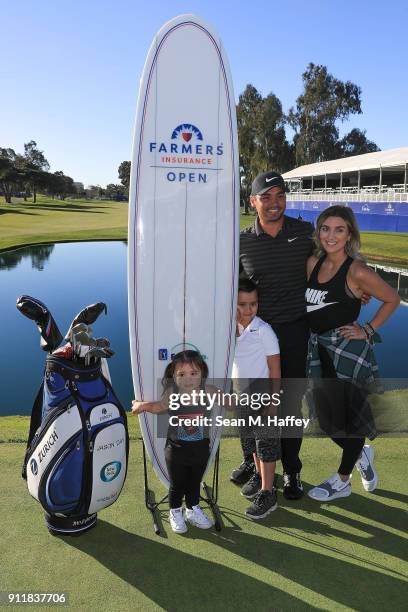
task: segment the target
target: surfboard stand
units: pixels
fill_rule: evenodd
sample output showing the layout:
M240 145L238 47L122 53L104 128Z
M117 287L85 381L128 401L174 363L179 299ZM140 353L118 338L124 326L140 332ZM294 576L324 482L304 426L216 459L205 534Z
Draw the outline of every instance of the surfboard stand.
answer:
M144 475L144 482L145 504L146 508L149 510L152 516L153 523L153 527L156 535L160 535L161 531L159 522L158 507L169 499L167 493L161 500L156 502L154 499L154 493L149 487L147 468L146 454L145 445L142 440L143 459Z
M217 502L218 498L218 483L219 461L219 447L215 457L213 468L213 477L211 490L204 481L202 485L206 497L200 496L200 499L207 503L213 515L215 529L219 532L222 528ZM146 452L144 442L142 441L144 476L145 507L151 512L154 531L157 535L161 535L160 521L158 511L159 506L168 501L167 493L163 498L156 502L154 499L154 494L149 485L147 469Z
M213 467L213 477L211 489L208 486L205 481L201 484L206 497L199 497L207 503L213 515L214 521L214 526L217 532L221 531L222 527L219 510L217 503L218 502L219 462L219 457L220 447L218 447L217 452L215 456Z

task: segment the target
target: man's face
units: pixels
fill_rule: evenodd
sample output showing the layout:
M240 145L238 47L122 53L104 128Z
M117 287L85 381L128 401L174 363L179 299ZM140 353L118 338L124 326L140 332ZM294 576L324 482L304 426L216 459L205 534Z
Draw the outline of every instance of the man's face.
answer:
M279 221L282 217L286 208L286 198L285 193L282 187L277 186L270 189L262 195L250 196L250 206L256 210L260 221L263 225Z
M246 327L247 327L257 314L258 306L258 300L257 291L248 292L242 291L238 291L237 314L237 322Z

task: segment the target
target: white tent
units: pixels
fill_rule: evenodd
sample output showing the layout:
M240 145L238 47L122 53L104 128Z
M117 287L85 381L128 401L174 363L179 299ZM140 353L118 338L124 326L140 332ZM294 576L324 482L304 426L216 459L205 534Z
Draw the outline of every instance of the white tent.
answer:
M344 158L301 166L283 174L283 178L287 181L297 179L315 177L329 175L335 175L366 170L377 170L391 168L396 171L404 172L408 162L408 146L399 148L365 154Z

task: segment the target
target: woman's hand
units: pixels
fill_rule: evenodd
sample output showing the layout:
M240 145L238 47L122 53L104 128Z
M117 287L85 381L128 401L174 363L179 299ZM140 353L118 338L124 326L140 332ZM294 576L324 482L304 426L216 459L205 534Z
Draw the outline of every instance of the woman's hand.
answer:
M146 407L149 402L144 402L136 400L133 400L131 409L132 415L137 415L142 413L146 411Z
M363 328L356 322L341 327L337 329L343 337L349 340L367 340L367 335Z

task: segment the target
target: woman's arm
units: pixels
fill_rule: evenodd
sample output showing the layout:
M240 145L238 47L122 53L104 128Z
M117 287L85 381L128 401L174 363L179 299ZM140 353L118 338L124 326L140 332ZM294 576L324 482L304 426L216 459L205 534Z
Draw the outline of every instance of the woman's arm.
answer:
M312 255L308 258L307 263L307 279L309 280L311 274L315 266L318 261L318 259L316 256Z
M376 331L389 318L396 309L400 302L400 298L397 292L374 271L361 261L355 261L350 268L349 272L352 283L352 290L356 289L360 292L371 295L383 303L379 308L370 322L371 327ZM345 332L343 337L357 337L351 330L354 326L345 326L340 329ZM363 330L361 338L366 338L365 333Z

